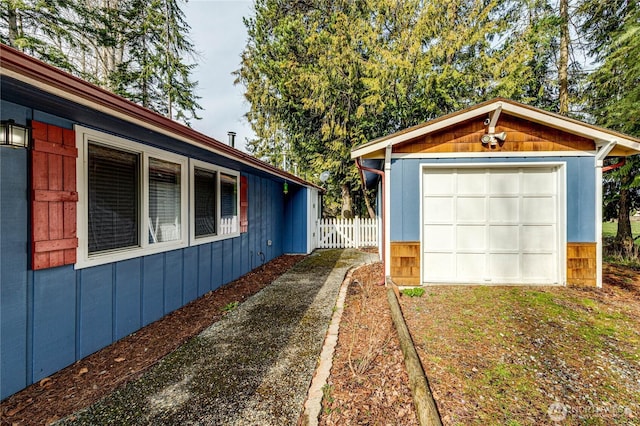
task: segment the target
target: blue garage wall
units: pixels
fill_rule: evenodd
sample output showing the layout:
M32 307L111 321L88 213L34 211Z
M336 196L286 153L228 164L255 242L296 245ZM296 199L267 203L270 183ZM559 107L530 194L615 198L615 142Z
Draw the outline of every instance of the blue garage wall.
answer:
M214 290L284 253L306 251L306 189L290 183L289 197L282 194L282 184L263 175L240 172L248 181L248 231L237 237L104 265L77 270L69 266L33 271L29 269L28 150L0 147L0 400L131 333L210 291ZM31 111L18 105L2 102L2 118L25 122L32 117ZM35 112L34 118L68 128L73 124L61 118Z
M391 211L391 241L420 241L420 164L449 163L505 163L544 162L566 162L567 234L567 242L596 242L595 217L596 207L595 192L596 188L594 163L595 159L591 156L580 157L498 158L458 158L436 159L398 159L392 160L390 205Z
M284 220L284 228L285 232L284 239L284 252L289 253L306 253L307 249L307 204L308 191L304 188L292 188L290 184L288 194L286 200L286 206Z

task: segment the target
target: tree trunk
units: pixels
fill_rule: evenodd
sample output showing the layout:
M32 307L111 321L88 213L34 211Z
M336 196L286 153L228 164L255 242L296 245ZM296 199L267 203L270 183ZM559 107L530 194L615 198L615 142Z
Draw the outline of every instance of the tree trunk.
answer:
M10 47L16 47L16 40L19 36L18 26L17 19L17 12L15 8L12 3L9 3L7 12L8 20L8 39Z
M621 256L625 258L632 258L635 256L634 243L631 226L630 215L630 197L629 190L623 186L620 190L620 195L618 207L618 223L617 232L615 240L615 245ZM623 177L623 181L627 177Z
M364 187L362 188L364 199L365 205L367 209L368 214L371 219L375 219L376 218L376 214L371 205L366 189Z
M569 46L569 27L568 4L568 0L560 0L560 41L559 64L558 74L559 84L559 113L563 115L567 115L569 110L568 79L568 68Z
M346 184L341 184L342 206L342 218L353 218L352 203L352 199L349 186Z

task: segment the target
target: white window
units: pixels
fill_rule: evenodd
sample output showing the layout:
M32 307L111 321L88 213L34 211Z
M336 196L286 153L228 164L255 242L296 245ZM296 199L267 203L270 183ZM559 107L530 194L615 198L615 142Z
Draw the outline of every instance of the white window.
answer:
M79 242L77 268L87 267L188 246L187 202L188 162L187 158L131 141L79 126L75 126L79 159L77 168L79 201L78 208L78 234Z
M239 235L239 199L238 195L239 181L239 173L196 160L191 160L191 224L191 244L199 244L214 241Z

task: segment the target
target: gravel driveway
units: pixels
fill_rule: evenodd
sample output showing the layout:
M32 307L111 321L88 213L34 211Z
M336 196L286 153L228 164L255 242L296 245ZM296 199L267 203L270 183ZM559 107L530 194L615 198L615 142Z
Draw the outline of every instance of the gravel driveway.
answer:
M63 425L87 424L274 425L297 424L317 362L340 286L348 269L359 264L375 261L375 256L354 250L320 250L311 255L273 283L234 309L224 318L165 358L139 380L130 383L87 409L58 423Z

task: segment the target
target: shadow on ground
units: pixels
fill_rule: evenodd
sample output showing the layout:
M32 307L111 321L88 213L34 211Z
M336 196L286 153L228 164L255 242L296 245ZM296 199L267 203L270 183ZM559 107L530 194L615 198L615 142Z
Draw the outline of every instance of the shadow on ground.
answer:
M317 360L342 280L349 267L364 262L365 254L354 250L323 250L316 252L301 262L271 285L249 299L218 322L165 358L155 367L138 380L128 384L87 409L59 422L64 425L87 424L197 424L241 425L296 424Z

